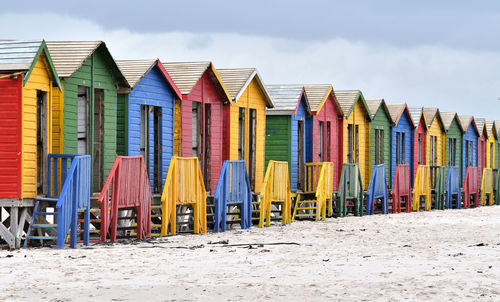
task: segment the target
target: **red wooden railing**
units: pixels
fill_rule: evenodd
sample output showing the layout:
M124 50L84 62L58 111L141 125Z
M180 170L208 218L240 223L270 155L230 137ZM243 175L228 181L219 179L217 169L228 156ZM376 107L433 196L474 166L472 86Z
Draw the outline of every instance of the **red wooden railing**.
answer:
M411 212L411 207L412 203L411 198L411 187L409 169L409 165L397 165L396 167L394 179L393 183L392 198L392 213L401 213L401 197L405 197L405 209L407 213Z
M131 209L136 210L137 220L137 239L141 239L145 237L150 237L151 233L151 206L152 194L146 167L142 156L118 156L115 161L98 199L101 207L101 241L106 241L108 232L110 229L110 241L115 241L116 237L118 217L118 211L121 210Z

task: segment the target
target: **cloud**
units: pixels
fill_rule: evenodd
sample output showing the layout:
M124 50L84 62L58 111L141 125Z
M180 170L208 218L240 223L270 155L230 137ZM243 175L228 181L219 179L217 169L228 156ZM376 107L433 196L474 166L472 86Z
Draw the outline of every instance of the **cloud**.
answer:
M500 120L500 74L497 69L500 64L500 54L494 52L457 49L438 44L403 48L381 43L337 39L307 42L299 40L227 33L188 33L184 32L140 33L127 30L106 30L91 21L55 14L0 14L0 36L15 39L43 38L57 40L103 39L116 59L160 58L164 60L175 61L210 60L218 67L257 67L266 83L332 83L335 89L361 89L366 98L384 97L389 103L407 101L410 105L437 106L443 111L456 111L460 114L472 114L478 117Z

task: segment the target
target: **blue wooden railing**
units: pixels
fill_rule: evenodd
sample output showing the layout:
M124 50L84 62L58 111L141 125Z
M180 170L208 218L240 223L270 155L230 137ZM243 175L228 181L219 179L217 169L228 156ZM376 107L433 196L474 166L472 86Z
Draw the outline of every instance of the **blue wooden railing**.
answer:
M456 209L462 208L461 195L460 177L461 175L460 168L456 166L448 166L448 171L446 189L446 208L450 209L453 207L452 200L453 195L456 195Z
M214 197L215 207L215 220L214 231L219 232L219 230L224 231L226 230L226 222L227 206L240 204L241 228L245 229L251 226L252 193L246 167L245 161L240 160L238 161L224 161Z
M381 164L377 165L373 168L372 176L366 194L367 199L366 208L366 214L370 215L374 214L374 207L375 199L380 199L382 206L382 214L388 214L388 192L386 179L385 174L385 164Z
M83 234L84 244L88 246L89 240L90 206L91 178L91 159L90 155L49 154L48 160L49 164L48 179L49 197L57 198L57 248L63 248L66 238L71 228L70 243L70 247L76 247L77 237L78 211L84 211L84 230ZM68 172L68 161L71 165ZM63 187L59 190L60 183Z

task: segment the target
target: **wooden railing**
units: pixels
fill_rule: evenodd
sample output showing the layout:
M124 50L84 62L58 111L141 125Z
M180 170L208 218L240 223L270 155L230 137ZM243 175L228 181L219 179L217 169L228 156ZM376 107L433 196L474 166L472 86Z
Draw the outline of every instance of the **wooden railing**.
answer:
M162 204L162 223L161 236L166 236L168 232L168 226L170 223L170 234L175 236L177 227L177 206L192 206L193 209L194 233L207 233L206 206L206 192L198 158L194 157L185 158L174 156L171 160L166 180L161 198Z
M471 196L473 196L474 202L474 206L479 206L479 198L480 176L478 167L467 167L463 186L462 190L464 194L463 207L469 209L470 205Z
M98 198L98 202L101 207L101 241L106 241L108 232L110 229L110 241L115 241L118 221L118 211L121 209L132 209L136 210L137 220L137 239L151 236L151 203L152 197L151 188L144 160L142 156L117 156L102 190Z
M404 197L405 199L405 210L407 213L411 212L411 206L412 202L411 195L411 188L409 166L406 164L402 164L396 166L394 178L393 182L392 197L392 213L401 213L401 198Z
M363 216L363 186L362 182L361 175L358 164L344 163L339 184L339 189L338 216L347 216L347 204L349 200L353 201L353 212L355 216Z
M281 203L282 224L289 224L291 220L291 197L288 162L272 161L269 161L265 176L262 192L260 195L260 214L258 227L263 227L265 222L266 226L270 226L271 216L271 209L272 203Z
M413 211L420 211L420 198L423 197L425 198L425 205L424 210L431 210L431 171L430 166L426 165L419 165L417 171L414 183L413 194Z
M448 172L446 184L446 208L449 209L453 208L452 199L454 194L456 197L456 208L462 208L461 191L460 181L461 173L460 167L450 166L448 168Z
M328 214L330 217L333 213L333 205L332 201L333 189L333 162L321 162L319 163L306 163L305 168L305 186L307 192L315 192L317 209L316 210L316 220L320 219L325 220L326 218L326 211L328 207Z
M486 206L486 198L487 194L489 200L488 205L493 205L494 203L494 180L493 169L489 168L485 168L484 167L481 181L481 185L480 192L481 190L480 199L480 204L484 206L485 204Z

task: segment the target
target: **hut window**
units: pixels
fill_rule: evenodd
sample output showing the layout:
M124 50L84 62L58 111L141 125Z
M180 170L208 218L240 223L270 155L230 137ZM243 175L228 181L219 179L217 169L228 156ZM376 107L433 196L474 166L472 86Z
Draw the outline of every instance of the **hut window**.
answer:
M201 108L201 104L198 102L192 102L192 156L201 159Z
M396 132L396 165L405 164L405 160L404 156L405 152L405 133L403 132Z
M249 141L248 152L249 156L248 163L248 168L251 185L252 190L255 190L255 178L256 156L256 135L257 113L257 109L250 109L249 124Z
M147 105L141 105L140 108L140 153L143 157L146 164L146 168L149 168L149 132L149 106Z
M92 147L93 149L92 155L93 161L93 192L97 192L101 190L103 179L102 171L103 167L103 149L104 127L104 89L94 89L93 120L93 143Z
M423 164L422 161L422 135L420 132L418 135L418 147L417 151L418 155L418 163L419 165Z
M298 189L303 189L304 181L304 174L305 170L304 163L304 122L302 121L298 121L297 133L298 159L298 165L297 170L298 168L297 179L297 185Z
M153 184L154 188L153 189L154 193L161 193L162 189L162 156L161 158L162 153L161 132L162 126L161 119L162 121L161 107L155 106L153 108L154 127L153 125L154 150L154 155L153 153L154 158L153 162L154 166L154 175Z
M324 136L323 135L324 127L324 123L323 121L319 121L318 136L318 141L319 139L318 146L318 160L319 162L323 162L323 146L324 148L323 140Z
M48 134L47 125L48 127L47 118L48 114L47 109L47 92L37 90L37 118L36 122L37 144L36 154L37 162L37 194L47 194L46 174L45 174L48 169L47 161L48 151Z
M430 135L430 165L433 166L436 164L437 159L436 148L435 143L437 142L436 138L438 137Z
M384 163L384 130L382 129L375 129L375 163L376 165Z
M359 163L359 125L355 125L355 162L358 163Z
M241 160L245 160L245 116L246 112L245 108L239 108L239 115L238 136L238 159Z
M352 124L348 124L348 151L347 149L348 157L348 162L350 163L354 163L353 154L353 126Z
M326 160L329 162L331 162L331 141L330 143L331 135L331 123L329 122L327 122L326 131Z
M449 138L448 141L449 148L448 149L449 152L448 157L448 166L455 166L456 162L455 160L456 158L456 138Z
M88 88L83 86L78 86L78 91L77 104L78 108L77 115L77 140L78 138L77 147L77 151L79 155L88 154L88 146L87 148L88 142Z
M493 164L494 158L494 143L490 143L490 168L494 168L494 162Z

